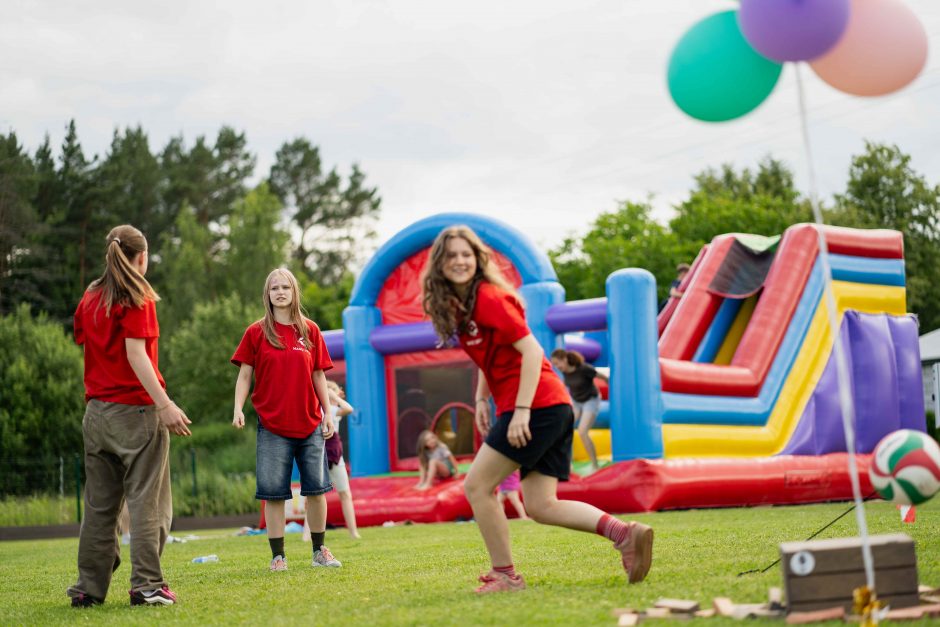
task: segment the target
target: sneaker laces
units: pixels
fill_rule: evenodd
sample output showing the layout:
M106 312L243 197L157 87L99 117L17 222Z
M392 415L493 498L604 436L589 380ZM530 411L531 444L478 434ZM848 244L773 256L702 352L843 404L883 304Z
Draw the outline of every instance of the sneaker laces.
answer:
M329 549L325 546L321 545L320 552L323 558L328 561L331 561L335 559Z

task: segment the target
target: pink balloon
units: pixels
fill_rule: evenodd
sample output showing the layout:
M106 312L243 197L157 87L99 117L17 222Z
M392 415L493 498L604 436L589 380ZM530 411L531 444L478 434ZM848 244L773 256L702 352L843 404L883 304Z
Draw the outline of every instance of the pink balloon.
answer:
M927 55L927 35L917 16L899 0L852 0L849 21L844 35L829 52L810 62L810 66L823 81L844 92L861 96L880 96L899 90L914 80L925 66Z

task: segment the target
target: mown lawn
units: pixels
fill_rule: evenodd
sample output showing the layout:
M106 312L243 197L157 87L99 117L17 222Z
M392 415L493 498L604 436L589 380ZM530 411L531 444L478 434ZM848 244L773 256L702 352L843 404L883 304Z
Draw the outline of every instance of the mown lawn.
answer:
M326 540L344 566L340 570L311 569L309 548L296 533L287 535L288 573L270 573L267 569L269 554L266 536L237 537L232 529L195 532L202 539L168 545L164 554L164 570L181 603L172 607L128 607L129 561L125 561L116 573L106 605L84 610L71 610L64 592L75 576L76 539L0 543L3 590L0 612L1 625L127 624L261 625L270 623L336 625L615 625L610 609L627 606L645 608L661 597L690 598L708 606L714 596L727 596L738 602L764 602L768 587L782 585L779 566L764 574L736 575L745 570L763 568L777 558L779 542L804 539L848 508L846 503L807 506L665 512L634 517L656 527L655 563L646 582L628 588L616 553L599 537L518 521L511 522L517 568L526 578L530 588L522 593L478 597L472 593L476 576L487 567L481 539L473 522L362 529L363 541L352 541L343 530L330 530ZM902 524L894 506L880 502L867 504L868 520L872 533L906 532L916 540L921 583L940 587L940 498L918 509L916 524ZM855 535L855 516L848 514L819 537ZM214 553L221 558L219 563L193 564L191 558ZM727 619L698 619L697 625L737 624Z

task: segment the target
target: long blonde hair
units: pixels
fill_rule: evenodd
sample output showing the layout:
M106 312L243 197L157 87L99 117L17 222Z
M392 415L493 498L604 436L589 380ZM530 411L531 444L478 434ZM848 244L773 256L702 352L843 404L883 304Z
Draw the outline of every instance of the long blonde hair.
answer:
M102 295L98 307L104 307L108 316L113 305L140 307L148 301L160 301L159 296L137 268L133 261L140 253L147 251L147 242L141 231L130 225L122 225L112 229L106 237L105 269L102 276L92 282L85 291L94 292L101 291Z
M455 333L463 332L475 305L478 288L481 282L486 281L505 290L522 302L515 290L504 277L494 260L492 251L471 228L465 225L456 225L445 229L437 236L431 247L427 264L422 276L422 302L424 311L430 318L441 341L446 343ZM465 240L473 250L476 261L476 270L465 299L459 298L450 281L443 275L443 268L446 261L446 245L453 238L459 238ZM458 323L458 309L462 314Z
M426 446L429 438L436 435L433 431L425 429L426 430L421 431L417 439L416 448L417 455L421 467L424 468L428 467L429 457Z
M303 340L305 346L310 347L309 332L305 317L301 311L300 294L299 286L295 276L286 268L278 268L270 272L265 282L262 296L265 309L264 317L260 321L263 332L268 342L276 348L280 349L284 348L275 329L274 306L270 298L269 292L274 279L280 277L286 278L291 288L292 296L290 308L290 323Z

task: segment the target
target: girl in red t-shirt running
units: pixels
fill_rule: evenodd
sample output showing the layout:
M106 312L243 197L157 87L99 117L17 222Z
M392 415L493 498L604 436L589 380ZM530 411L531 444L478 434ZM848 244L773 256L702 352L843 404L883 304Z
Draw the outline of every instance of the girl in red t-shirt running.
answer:
M155 304L159 297L144 277L148 268L147 241L139 230L127 224L112 229L107 237L105 272L86 289L74 315L75 340L84 350L84 377L86 409L82 424L86 480L78 556L79 578L67 591L73 607L86 607L103 603L114 571L120 563L120 543L115 529L123 504L127 505L133 530L131 538L131 605L174 605L176 597L163 577L160 560L173 516L169 467L169 433L188 437L190 420L168 397L158 366L159 328Z
M288 570L284 545L285 521L285 501L292 498L291 483L292 468L295 460L300 472L302 496L306 497L306 517L312 539L314 567L341 567L325 544L327 507L325 494L332 490L324 440L335 436L325 371L333 367L323 336L316 324L301 314L298 281L288 269L276 269L267 276L263 294L265 317L248 327L231 361L240 368L235 389L233 425L241 430L245 423L243 408L254 376L252 403L258 416L256 459L257 499L264 500L264 510L272 556L270 571Z
M432 245L423 280L423 305L442 341L448 343L456 333L463 349L480 369L476 393L475 427L486 437L466 477L464 488L491 559L491 570L481 577L477 593L524 590L524 579L515 573L511 552L507 518L494 493L498 485L516 469L521 469L521 486L527 512L536 522L596 533L612 540L631 584L644 579L652 561L653 530L638 522L623 522L586 503L557 499L557 481L569 479L574 421L570 397L528 327L520 299L498 271L490 251L468 226L453 226L442 231ZM497 420L491 425L490 396L497 408Z

